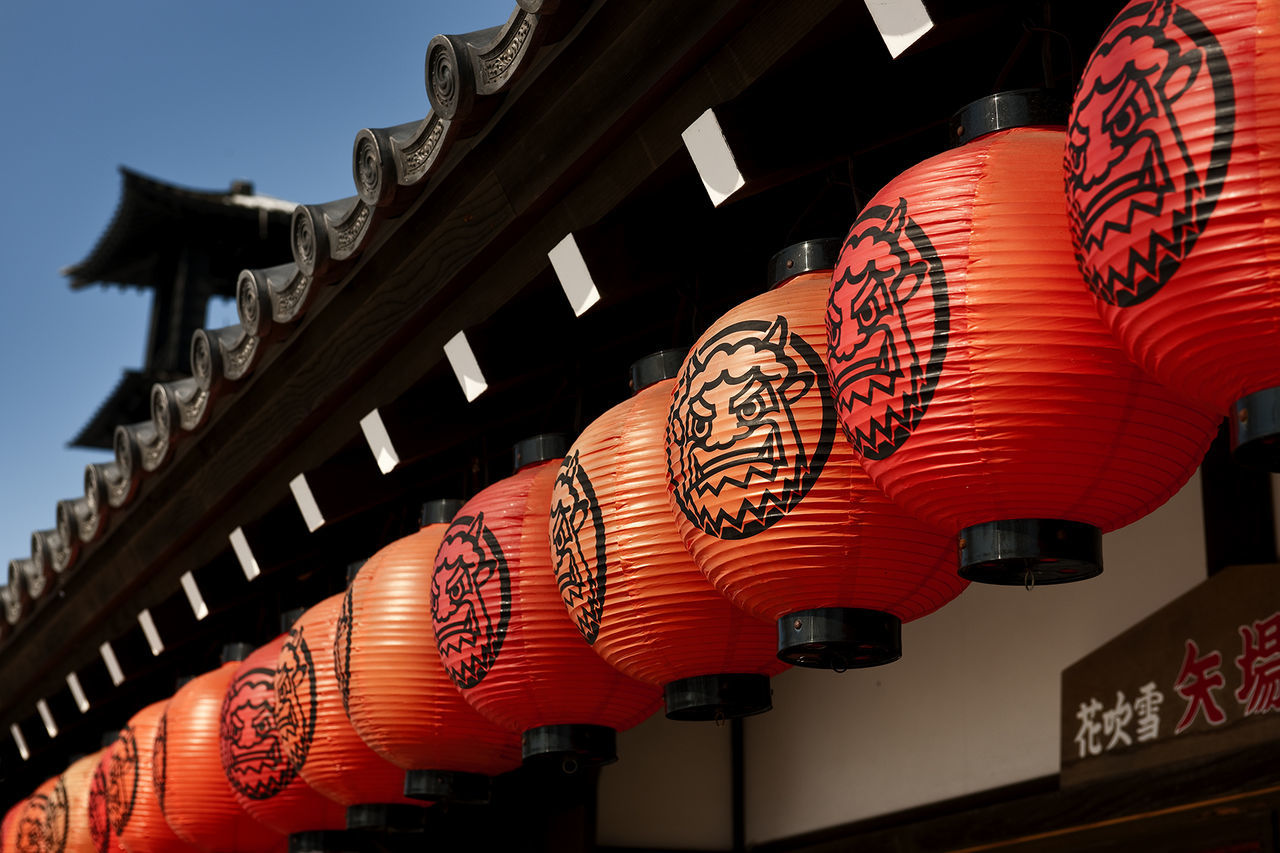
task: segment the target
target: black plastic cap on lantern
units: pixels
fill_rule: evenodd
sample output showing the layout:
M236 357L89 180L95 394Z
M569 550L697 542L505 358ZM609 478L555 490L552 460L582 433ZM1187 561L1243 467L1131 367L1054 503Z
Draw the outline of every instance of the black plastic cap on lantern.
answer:
M674 348L661 350L650 354L634 362L630 367L629 376L629 386L633 395L654 384L677 376L687 354L687 349Z
M882 611L858 608L819 608L789 613L778 620L778 658L790 664L802 667L839 671L883 665L894 662L901 657L901 619Z
M297 607L283 611L280 615L280 632L283 634L289 632L297 621L301 618L308 608L304 607Z
M366 560L362 559L348 563L346 570L346 579L348 584L354 581L360 570L364 565Z
M587 724L566 724L537 727L524 732L522 738L522 757L527 762L537 760L560 761L565 772L575 772L579 765L603 765L612 763L617 760L616 747L616 731L610 727Z
M977 100L965 106L954 115L949 124L951 142L953 146L960 146L991 133L1018 127L1045 126L1066 126L1071 106L1068 100L1050 91L1042 89L1020 89L996 93Z
M1249 467L1280 472L1280 387L1256 392L1237 400L1233 405L1230 418L1233 457L1238 463Z
M347 830L366 830L388 832L413 832L425 828L427 810L417 806L398 803L355 804L348 807L346 813Z
M434 499L423 504L420 515L420 526L424 527L433 524L449 524L465 502L459 499Z
M427 801L480 805L489 803L491 796L491 777L482 774L433 770L410 770L405 773L404 792L406 797Z
M680 721L705 721L740 718L762 713L771 710L771 692L769 676L761 674L733 673L690 677L670 682L664 686L666 717Z
M513 470L518 471L525 466L542 462L562 459L568 451L568 442L566 436L561 433L543 433L524 439L516 443L513 448Z
M771 289L796 276L811 272L834 269L842 246L842 240L835 238L823 238L800 242L787 247L771 257L768 264L768 287Z
M364 853L366 846L360 833L343 830L313 830L289 834L288 839L288 853Z
M966 579L991 584L1028 586L1072 582L1090 578L1102 573L1102 533L1097 527L1084 523L1050 519L1020 519L990 522L965 528L960 533L960 576Z
M249 655L253 653L254 648L251 644L243 642L233 642L222 645L220 655L220 661L223 665L229 662L237 662L245 660Z

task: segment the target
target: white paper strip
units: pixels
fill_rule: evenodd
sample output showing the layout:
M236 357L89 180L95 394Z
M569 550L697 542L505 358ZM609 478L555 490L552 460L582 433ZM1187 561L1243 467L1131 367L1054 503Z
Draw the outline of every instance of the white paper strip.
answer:
M444 345L444 351L468 402L473 401L487 389L487 384L474 354L467 340L464 332L460 331Z
M115 686L119 686L124 680L124 675L110 642L104 642L99 646L101 656L107 668L112 681Z
M156 627L152 617L148 609L144 608L138 615L138 621L147 640L153 656L158 656L163 652L165 647Z
M10 731L14 741L23 760L29 760L30 754L26 742L17 724L10 724Z
M84 692L81 684L76 673L72 672L65 678L75 703L82 714L87 712L90 708L90 704Z
M289 484L296 503L308 528L309 532L313 532L325 524L325 519L314 497L304 474L298 474Z
M923 3L918 0L864 0L866 5L881 36L893 59L895 59L933 28L933 23Z
M242 528L238 527L229 535L229 541L245 575L247 580L252 581L260 575L260 568L253 554ZM194 589L194 578L191 585ZM197 618L204 618L198 615Z
M379 467L380 472L387 475L399 465L400 460L378 410L374 409L361 419L360 424L362 431Z
M180 583L185 593L194 616L198 622L208 616L208 609L197 583L192 573L188 571L181 576Z
M600 300L600 295L574 236L570 232L547 254L565 294L576 316L581 316Z
M58 734L58 728L52 716L46 700L42 699L36 703L37 710L50 738L56 738Z
M740 171L728 142L712 108L708 109L682 133L682 138L713 205L717 207L746 184L746 180Z

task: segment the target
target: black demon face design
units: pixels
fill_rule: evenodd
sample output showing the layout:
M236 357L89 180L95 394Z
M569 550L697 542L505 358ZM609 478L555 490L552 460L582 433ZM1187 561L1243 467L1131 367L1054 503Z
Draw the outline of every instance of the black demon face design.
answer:
M137 794L138 768L139 761L136 738L132 726L126 726L121 732L111 751L106 771L107 814L111 830L117 834L123 831L131 815Z
M107 799L107 779L101 762L95 769L91 780L88 807L88 815L91 840L97 853L106 853L110 845L109 805Z
M351 645L353 618L353 586L348 586L344 596L339 617L337 621L333 654L334 669L345 711L349 713L351 668L350 667Z
M801 502L825 466L834 438L835 420L825 368L809 343L790 331L786 317L778 316L768 320L743 321L714 332L688 357L678 379L666 431L668 477L676 503L685 517L707 534L722 539L740 539L756 535L781 519ZM802 399L822 413L820 423L802 427L796 417Z
M432 578L433 627L441 659L456 684L463 688L475 687L485 677L500 652L510 618L511 594L507 563L497 539L485 524L483 513L456 517L446 532L436 556Z
M1231 73L1220 45L1200 20L1172 0L1150 0L1130 3L1111 24L1091 58L1077 92L1069 129L1066 157L1069 210L1078 259L1089 286L1102 301L1122 306L1137 304L1152 296L1172 277L1204 229L1218 197L1231 153L1235 110ZM1215 127L1212 138L1188 139L1184 133L1196 118ZM1206 100L1214 105L1214 115L1195 116Z
M153 743L152 756L152 777L153 785L162 813L165 807L165 798L167 778L167 709L161 716Z
M862 211L847 237L835 269L827 314L828 366L842 428L859 454L868 459L884 459L901 446L920 422L932 398L945 359L949 333L948 293L942 264L921 228L907 215L907 201L901 198L895 206L876 205Z
M284 643L274 676L275 703L274 712L277 735L287 749L285 759L294 772L300 771L304 766L314 736L317 711L316 676L312 655L305 636L305 626L294 626Z
M220 731L220 749L222 765L228 781L236 791L252 800L269 799L282 791L297 774L287 758L278 736L275 713L275 669L256 667L239 673L229 688L222 707Z
M560 593L580 632L588 644L594 644L599 631L605 599L606 565L606 541L603 520L592 484L576 450L564 459L553 487L550 521L550 539Z
M49 792L32 796L20 814L15 846L18 853L63 853L66 845L69 812L67 792L63 781L60 777Z

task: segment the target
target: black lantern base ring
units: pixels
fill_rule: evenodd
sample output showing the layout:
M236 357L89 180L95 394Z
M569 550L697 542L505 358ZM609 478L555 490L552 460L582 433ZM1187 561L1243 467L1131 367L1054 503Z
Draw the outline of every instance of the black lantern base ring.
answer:
M367 844L361 833L348 830L313 830L289 834L288 839L288 853L363 853Z
M348 830L365 830L383 832L408 832L422 830L426 825L427 808L399 803L378 803L376 804L361 804L349 806L346 812L346 821Z
M410 770L405 773L404 792L406 797L432 802L443 802L482 805L490 802L491 792L491 778L485 775L473 773L433 770Z
M796 666L842 671L853 668L863 668L891 663L901 658L901 621L891 614L875 610L856 608L820 608L789 613L778 620L778 659Z
M1249 394L1233 403L1230 417L1232 450L1235 461L1249 467L1280 473L1280 386Z
M582 765L605 765L617 760L615 730L609 727L586 724L564 724L538 727L525 731L522 738L522 751L525 762L537 760L559 760L565 773L573 773Z
M768 675L731 673L690 677L671 682L664 686L666 716L670 719L682 721L706 721L739 718L761 713L772 709L770 681Z
M1016 519L988 522L963 529L960 534L960 576L971 581L999 585L1021 585L1030 588L1036 585L1067 583L1095 577L1103 571L1101 532L1097 527L1084 523L1052 519Z

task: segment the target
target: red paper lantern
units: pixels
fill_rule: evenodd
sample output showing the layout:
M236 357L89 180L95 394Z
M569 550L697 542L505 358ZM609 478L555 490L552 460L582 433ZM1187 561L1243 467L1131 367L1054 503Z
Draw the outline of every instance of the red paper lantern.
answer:
M1089 578L1102 570L1101 533L1132 523L1167 501L1194 472L1216 430L1215 420L1141 373L1125 356L1096 315L1074 264L1060 179L1064 132L1050 127L1009 127L1012 108L1032 115L1041 103L1038 95L1007 93L975 103L957 117L968 144L910 168L879 192L859 215L844 245L831 287L828 360L843 425L872 478L902 507L960 537L963 576L991 583L1054 583Z
M16 849L16 835L18 823L18 818L27 803L25 798L12 805L6 813L0 825L0 853L13 853Z
M347 590L342 617L350 629L340 632L335 650L349 719L363 741L383 758L406 770L404 792L420 799L477 802L488 801L490 777L515 769L520 763L520 737L484 718L464 700L443 666L432 633L430 577L437 550L462 501L438 500L424 505L421 530L381 549L365 563Z
M663 439L673 388L685 351L666 349L632 365L634 396L601 415L582 432L564 459L553 487L549 533L561 597L584 638L605 661L628 676L664 688L667 717L691 721L740 717L768 710L771 706L769 677L786 667L776 657L775 627L734 607L710 585L683 544L668 504L666 461Z
M665 438L671 506L684 541L707 578L735 604L755 616L777 622L778 657L801 666L839 669L883 664L901 657L900 624L927 614L954 598L965 586L953 572L954 543L894 507L867 478L850 448L837 438L835 408L820 351L824 337L825 305L836 241L810 241L780 252L770 263L775 289L748 300L715 321L689 352L675 385Z
M282 634L246 657L237 670L227 689L222 707L219 745L221 766L240 806L259 822L281 833L288 834L310 830L345 829L345 807L321 795L308 786L298 773L281 741L276 716L275 678L277 660L288 635Z
M311 788L348 808L347 826L355 828L385 821L410 822L420 818L421 803L403 796L403 772L371 750L361 739L346 716L334 659L334 650L345 595L337 593L305 611L293 625L277 659L275 681L278 732L290 760ZM400 808L406 804L417 807L411 810Z
M126 849L131 853L188 853L197 849L176 835L166 820L159 801L153 768L156 746L168 699L147 706L133 716L114 742L104 753L94 780L91 796L91 826L98 849Z
M1267 0L1146 0L1125 5L1095 47L1077 91L1069 125L1066 165L1070 222L1079 264L1103 318L1133 358L1159 380L1229 418L1237 459L1280 471L1280 261L1280 63L1280 8Z
M565 446L563 435L545 435L516 444L516 473L484 489L464 505L448 527L435 559L431 590L434 633L443 664L467 701L492 722L522 734L524 758L551 757L600 763L616 759L615 732L639 724L658 706L658 691L611 668L583 642L560 599L548 544L547 515Z
M68 816L64 853L98 853L98 846L90 827L90 797L93 780L102 758L110 751L109 746L75 761L61 774L66 791Z
M154 742L153 779L164 815L173 831L187 842L212 853L229 850L245 853L287 850L287 838L252 818L240 805L222 767L220 756L221 710L229 686L250 648L245 644L232 644L224 649L222 665L217 669L194 678L177 691L168 704Z
M45 781L24 801L16 819L14 846L16 853L41 853L64 850L67 837L69 816L67 789L61 776L56 776Z
M110 799L113 778L116 792L124 788L131 796L133 792L126 768L119 765L114 757L114 747L120 741L118 737L101 752L90 781L87 818L89 832L94 849L100 853L125 853L126 849L117 830L112 824L113 814ZM188 846L182 845L182 850L193 850ZM117 774L113 777L113 767Z

